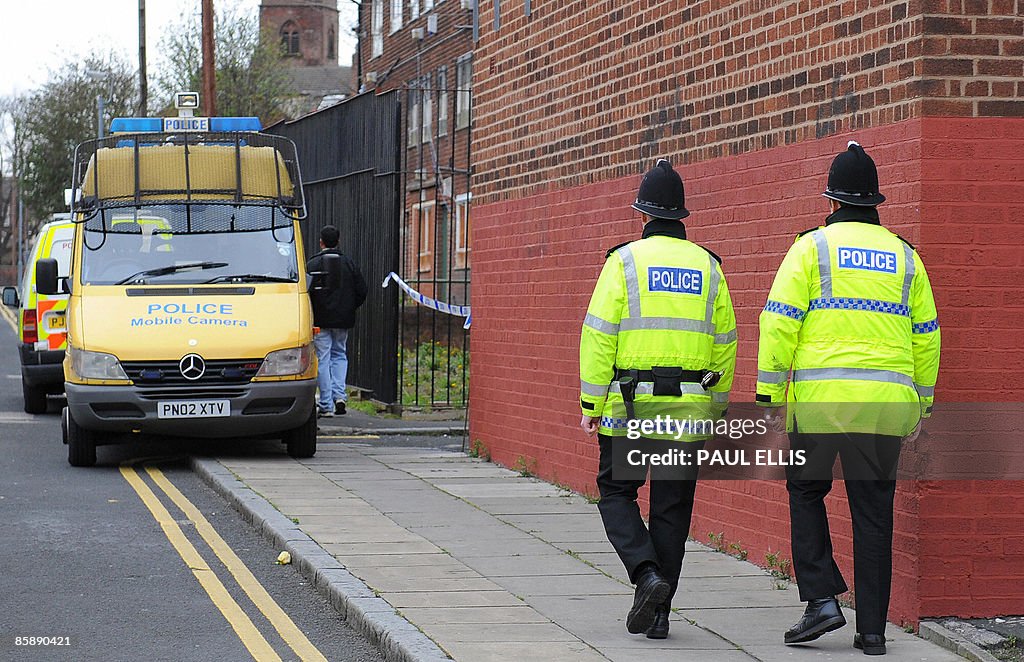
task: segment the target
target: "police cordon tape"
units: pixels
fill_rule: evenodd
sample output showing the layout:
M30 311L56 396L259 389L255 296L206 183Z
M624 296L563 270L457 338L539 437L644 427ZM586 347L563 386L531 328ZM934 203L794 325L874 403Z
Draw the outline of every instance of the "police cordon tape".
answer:
M465 317L466 320L462 328L469 329L471 325L471 310L470 306L460 306L438 301L419 292L410 286L405 282L394 272L390 272L385 278L382 284L382 288L386 288L392 280L398 284L407 294L411 298L418 303L432 309L448 314Z

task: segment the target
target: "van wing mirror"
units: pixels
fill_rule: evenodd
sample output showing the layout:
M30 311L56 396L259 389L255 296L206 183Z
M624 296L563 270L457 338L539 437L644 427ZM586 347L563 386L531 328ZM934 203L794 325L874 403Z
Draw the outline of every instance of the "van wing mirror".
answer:
M310 276L320 276L319 285L313 288L319 290L332 290L337 288L341 282L342 278L342 259L340 255L328 253L321 256L321 271L310 272Z
M36 263L36 290L38 294L51 295L60 294L58 279L58 264L56 259L50 258L41 258Z
M17 288L10 286L3 287L2 296L3 305L16 308L20 306L19 296Z

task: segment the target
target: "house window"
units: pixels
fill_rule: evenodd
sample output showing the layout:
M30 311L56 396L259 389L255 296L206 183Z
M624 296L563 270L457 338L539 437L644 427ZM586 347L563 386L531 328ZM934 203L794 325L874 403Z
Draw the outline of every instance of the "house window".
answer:
M332 60L336 59L336 36L333 28L328 31L327 52L327 59Z
M412 210L418 229L418 269L419 273L431 272L433 268L434 220L434 209L435 203L431 201L426 201L412 206Z
M419 81L412 80L408 92L408 105L409 109L407 119L407 146L411 148L415 146L418 142L422 125L420 120L421 116L421 106L422 92Z
M298 27L293 21L287 21L282 27L280 32L281 40L281 52L286 56L300 56L300 36Z
M403 24L403 0L391 0L390 9L390 33L393 33L399 30Z
M383 0L372 0L372 7L371 32L372 33L371 58L381 56L383 52Z
M423 9L424 13L425 13L433 9L434 5L434 0L423 0Z
M422 123L421 142L426 143L430 142L432 137L433 115L433 99L434 91L431 84L431 78L428 74L421 82L422 98Z
M471 113L472 69L472 54L467 54L458 59L456 65L456 129L466 128L470 125Z
M410 5L410 21L414 21L419 17L420 13L420 9L419 0L410 0L409 7Z
M455 231L454 244L455 248L454 269L468 269L470 207L471 193L466 193L455 197Z
M448 127L448 108L449 98L448 94L447 67L443 66L439 68L437 76L438 100L438 136L442 136L447 135Z

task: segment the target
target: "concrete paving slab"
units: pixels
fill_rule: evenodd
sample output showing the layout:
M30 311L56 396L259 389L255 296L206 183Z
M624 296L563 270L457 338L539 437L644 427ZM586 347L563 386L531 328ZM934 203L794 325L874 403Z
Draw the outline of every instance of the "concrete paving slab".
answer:
M508 662L512 660L519 662L607 662L607 658L599 654L584 643L562 642L553 642L540 646L533 643L510 643L506 642L484 643L458 642L442 646L457 660L468 662Z
M446 643L457 642L477 642L481 643L506 642L524 643L529 642L544 643L537 648L547 649L547 643L556 642L580 642L580 640L552 622L544 623L484 624L435 624L421 626L425 633L432 638Z
M514 482L494 484L459 484L447 482L435 484L437 488L470 501L478 497L522 497L557 496L557 489L550 485L537 482Z
M355 567L402 568L413 568L426 565L437 565L441 566L447 563L455 563L461 565L448 554L443 552L435 547L430 552L404 554L400 553L384 554L370 550L365 546L360 548L360 553L343 555L335 555L337 559L347 566Z
M351 572L373 589L385 594L385 598L395 592L425 592L429 593L444 592L465 592L496 591L505 590L502 586L489 579L479 576L474 577L450 578L427 577L423 578L391 577L380 575L364 569L350 568Z
M529 500L518 498L499 498L475 498L472 503L489 513L499 516L511 515L552 514L582 514L589 515L597 512L596 505L589 504L582 500L573 500L562 497L545 497Z
M589 621L585 624L565 626L567 630L602 653L607 649L632 649L639 659L646 659L646 655L653 651L673 651L677 656L686 657L685 651L703 651L703 659L716 659L719 652L740 650L738 647L711 632L692 625L682 620L672 619L669 637L663 640L648 640L645 636L628 634L623 621L599 624L595 621Z
M416 541L394 542L379 542L371 545L375 550L377 555L433 553L442 551L438 547L423 539ZM318 541L327 552L337 557L341 557L355 553L365 553L368 546L365 542L351 542L327 543Z
M387 595L387 601L398 609L403 609L418 607L506 607L520 606L526 604L505 590L491 590L487 591L408 592L392 592Z
M493 581L514 594L527 598L537 596L619 595L633 596L633 589L595 571L589 574L544 576L492 577Z
M781 591L774 591L766 588L755 590L721 590L699 591L687 590L677 593L674 603L676 607L685 607L689 609L715 609L730 608L738 610L756 607L775 607L784 608L792 606L797 602L798 598L795 592Z
M485 607L403 608L402 612L409 620L422 626L430 624L452 624L456 623L473 624L550 623L550 619L543 616L524 603L519 606L497 606Z
M459 560L482 574L495 577L584 575L595 574L596 570L584 563L564 553L549 547L544 554L503 555L496 550L489 556L475 556L459 555Z
M609 660L613 662L751 662L756 659L741 650L715 650L712 656L705 651L684 652L676 649L610 648L601 648L601 653Z

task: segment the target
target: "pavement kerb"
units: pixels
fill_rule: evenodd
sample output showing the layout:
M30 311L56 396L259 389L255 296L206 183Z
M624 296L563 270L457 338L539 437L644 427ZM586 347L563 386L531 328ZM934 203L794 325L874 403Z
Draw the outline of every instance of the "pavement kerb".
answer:
M291 554L293 564L332 605L347 622L380 649L388 662L451 662L451 658L435 643L351 573L285 516L214 459L191 457L191 469L230 503L255 530L278 549L284 549Z
M919 635L924 639L937 644L973 662L999 662L999 660L985 650L936 622L930 621L921 621L919 625Z

